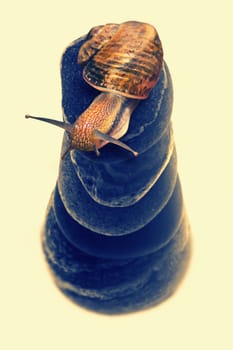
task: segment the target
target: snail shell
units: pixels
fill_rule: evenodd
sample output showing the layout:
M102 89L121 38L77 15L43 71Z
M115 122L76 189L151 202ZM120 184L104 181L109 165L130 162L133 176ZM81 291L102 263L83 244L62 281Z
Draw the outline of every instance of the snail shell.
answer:
M161 42L155 28L149 24L133 21L120 24L108 24L104 26L94 27L89 33L86 41L80 49L78 57L78 63L82 64L86 64L83 71L83 77L88 84L101 91L114 92L130 98L141 99L146 99L158 80L162 68L163 60L163 52Z

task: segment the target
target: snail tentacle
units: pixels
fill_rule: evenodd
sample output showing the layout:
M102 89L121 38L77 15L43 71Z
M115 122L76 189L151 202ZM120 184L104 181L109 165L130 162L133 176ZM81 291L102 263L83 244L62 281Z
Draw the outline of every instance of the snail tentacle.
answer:
M94 149L95 152L97 157L101 156L100 155L100 152L95 144Z
M41 117L37 117L26 114L25 117L27 119L34 119L48 123L59 127L69 132L70 133L72 129L72 125L64 122L48 118Z
M107 134L105 134L96 129L93 133L96 138L104 142L111 143L116 145L122 148L131 152L135 157L138 156L138 152L135 151L130 147L121 141L117 139L116 139L111 136Z

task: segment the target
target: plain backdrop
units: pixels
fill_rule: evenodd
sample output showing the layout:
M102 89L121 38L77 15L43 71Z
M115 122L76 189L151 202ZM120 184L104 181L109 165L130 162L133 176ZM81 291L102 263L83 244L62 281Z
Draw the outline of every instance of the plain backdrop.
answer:
M22 0L2 3L0 11L1 41L0 71L1 97L1 151L0 192L1 208L0 257L0 348L4 350L79 349L115 350L124 349L181 349L233 349L232 252L233 239L232 210L233 187L232 152L233 148L232 133L233 104L232 88L233 84L232 9L231 1L198 0L194 1L180 0L140 1L120 0L113 2L104 0L86 1L30 1ZM93 26L110 22L121 22L132 19L149 22L157 28L163 43L165 58L172 74L175 96L172 116L179 163L179 170L186 204L193 232L194 250L191 265L184 281L174 296L160 306L138 313L112 317L89 312L71 303L55 287L46 267L40 244L40 233L48 200L57 177L62 134L61 130L23 119L26 113L61 119L61 85L59 69L61 54L71 41L85 34Z

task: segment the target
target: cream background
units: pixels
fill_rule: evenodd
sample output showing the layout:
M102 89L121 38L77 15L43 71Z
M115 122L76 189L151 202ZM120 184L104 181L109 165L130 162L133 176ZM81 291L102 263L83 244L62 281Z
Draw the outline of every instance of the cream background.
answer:
M100 350L136 349L181 349L233 349L232 330L233 319L232 254L233 232L232 217L233 179L232 162L232 61L232 10L231 1L198 0L194 1L177 0L141 1L120 0L113 2L102 0L90 1L30 1L22 0L2 3L0 11L1 39L1 138L1 169L0 194L1 198L0 271L1 276L0 303L0 348L4 350L22 349L26 350L49 349L95 349ZM131 315L110 317L88 312L72 304L56 289L46 269L40 245L40 230L49 196L55 184L57 175L62 132L49 126L24 119L25 113L61 118L59 62L62 52L70 42L86 33L92 26L108 22L121 22L130 19L145 21L155 25L158 30L164 46L165 56L173 78L175 94L173 120L179 163L179 168L185 200L193 230L194 244L194 253L190 269L180 289L170 300L156 308Z

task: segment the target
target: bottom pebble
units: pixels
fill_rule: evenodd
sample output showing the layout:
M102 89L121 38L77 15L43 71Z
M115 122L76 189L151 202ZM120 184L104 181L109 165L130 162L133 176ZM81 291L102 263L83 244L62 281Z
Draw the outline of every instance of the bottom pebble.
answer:
M182 279L187 267L190 256L191 248L188 219L184 216L176 233L170 241L164 246L155 252L147 255L135 258L119 259L111 259L101 258L89 255L81 251L72 245L64 236L61 232L56 222L53 207L51 202L48 212L46 224L42 236L43 249L50 269L54 277L57 286L68 297L81 306L100 313L113 314L126 313L148 308L160 303L173 294Z

